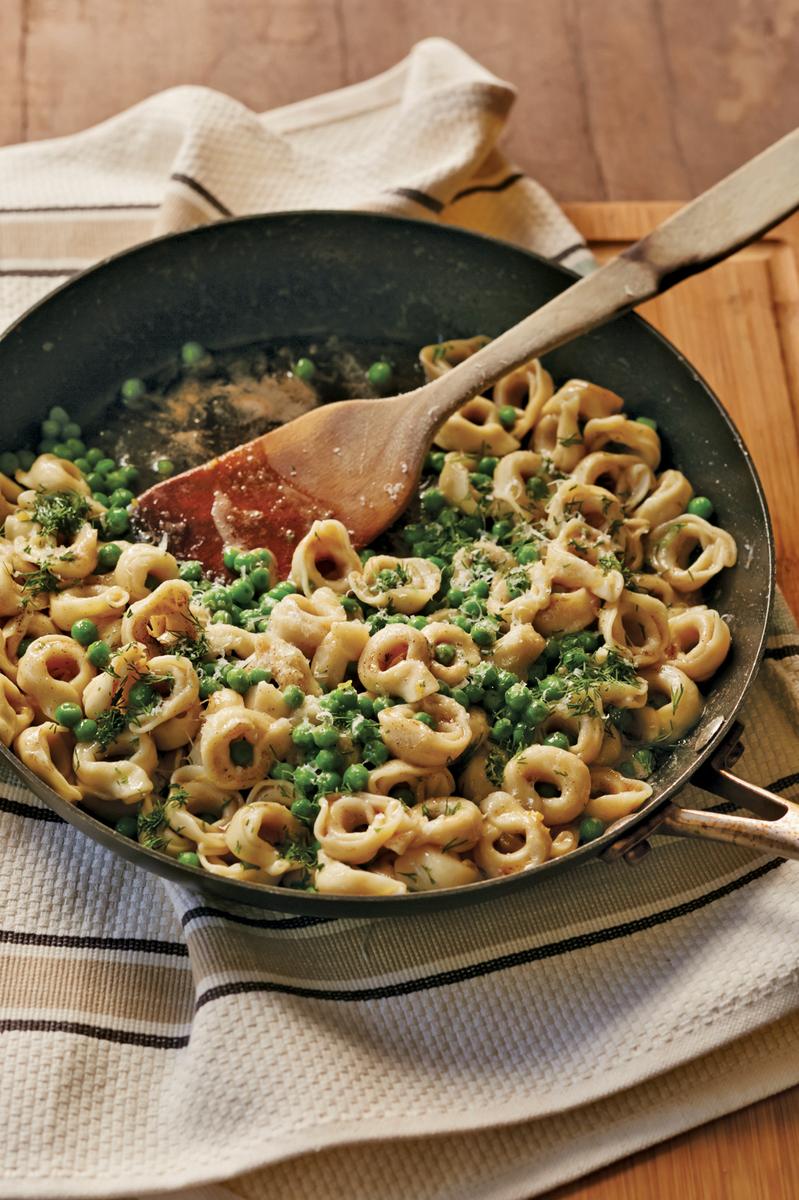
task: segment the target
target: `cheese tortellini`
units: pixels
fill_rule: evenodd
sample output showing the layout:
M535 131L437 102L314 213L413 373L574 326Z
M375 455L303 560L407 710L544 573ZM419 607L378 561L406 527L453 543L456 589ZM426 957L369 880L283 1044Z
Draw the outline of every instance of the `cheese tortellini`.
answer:
M288 579L280 579L272 552L225 547L223 578L206 578L200 564L177 561L165 535L159 544L137 541L90 486L86 462L43 452L0 484L0 738L61 800L84 806L147 848L219 877L335 895L381 898L465 886L530 870L573 852L646 804L661 754L691 731L703 713L703 688L724 663L732 641L726 618L703 602L701 589L736 560L736 544L678 468L661 469L661 440L653 422L625 414L620 396L584 379L567 380L557 387L539 361L515 369L442 423L427 459L419 496L410 513L373 548L354 547L344 523L317 519L294 546ZM419 360L428 379L454 368L487 341L477 337L425 346Z

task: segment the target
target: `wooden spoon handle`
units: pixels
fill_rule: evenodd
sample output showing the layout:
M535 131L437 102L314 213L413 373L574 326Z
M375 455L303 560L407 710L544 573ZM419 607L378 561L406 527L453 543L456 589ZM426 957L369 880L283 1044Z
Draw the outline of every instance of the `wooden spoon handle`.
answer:
M702 271L752 241L799 208L799 132L798 128L709 189L613 260L576 283L422 390L418 394L419 419L430 433L463 402L485 390L512 369L563 344L625 312L694 273Z

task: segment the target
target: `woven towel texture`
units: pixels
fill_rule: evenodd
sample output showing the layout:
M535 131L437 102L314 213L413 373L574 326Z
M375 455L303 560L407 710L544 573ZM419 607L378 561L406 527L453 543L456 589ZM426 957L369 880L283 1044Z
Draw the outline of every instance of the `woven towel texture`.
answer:
M795 865L726 847L657 839L654 851L634 870L595 863L503 902L409 921L325 921L223 907L132 868L86 840L7 777L0 792L0 1120L0 1197L140 1196L190 1187L197 1200L275 1194L292 1197L512 1198L533 1194L799 1079L795 930L799 909ZM437 38L417 45L407 60L373 81L261 116L205 88L176 88L76 137L0 150L0 325L91 261L145 238L235 214L291 208L353 207L460 225L505 238L580 269L589 259L580 238L545 191L505 162L496 147L514 92L449 43ZM781 604L770 641L773 652L749 701L743 774L777 790L792 788L798 777L799 636ZM689 787L681 801L701 808L714 801Z

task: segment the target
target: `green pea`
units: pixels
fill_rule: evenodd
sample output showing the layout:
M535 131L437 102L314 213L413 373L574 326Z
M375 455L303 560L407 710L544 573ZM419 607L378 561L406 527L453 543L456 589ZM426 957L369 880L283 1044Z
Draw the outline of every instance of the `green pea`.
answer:
M254 598L255 590L249 579L245 578L240 578L232 583L228 589L228 594L235 604L246 605L252 602Z
M658 426L656 421L650 417L642 416L636 418L637 422L650 428L655 431L657 431Z
M312 734L315 746L319 749L329 749L337 746L339 739L339 734L336 728L331 725L319 725L313 729Z
M71 439L80 439L82 436L82 428L79 423L73 421L69 421L63 425L62 432L64 439L68 441Z
M367 377L371 385L378 389L386 388L391 382L393 375L393 370L390 364L384 360L380 360L371 364L367 372Z
M96 467L96 464L103 459L104 455L102 450L96 447L94 447L87 450L86 458L92 467Z
M17 455L12 452L5 452L0 455L0 470L4 475L11 476L19 469L19 460Z
M484 662L477 665L472 672L472 681L482 687L489 688L495 688L499 683L499 672L497 668L493 663L488 662Z
M64 442L57 442L52 449L52 453L57 457L66 460L70 460L71 458L69 447Z
M84 455L86 451L86 447L84 443L80 438L75 437L71 437L66 440L66 445L69 452L69 457L73 460L77 459Z
M114 490L109 497L111 508L126 508L132 503L134 496L132 492L128 489L123 487L119 487Z
M444 496L440 489L436 488L430 488L423 492L421 496L421 505L424 511L429 515L434 516L441 512L446 505L446 501Z
M298 766L295 770L294 779L295 787L302 791L310 791L316 789L318 774L314 768L307 764Z
M84 715L79 704L68 702L63 702L56 707L54 714L57 723L68 728L74 728L82 720Z
M470 703L468 692L463 688L454 688L451 693L451 698L464 707L468 708Z
M431 728L434 728L434 720L429 714L423 711L419 711L414 714L414 719L423 724Z
M124 381L121 386L120 391L123 400L135 402L141 398L146 392L146 386L143 380L133 377Z
M420 614L418 614L410 618L409 624L416 629L421 630L425 628L428 623L428 619Z
M223 549L223 562L225 567L230 570L234 569L236 557L241 552L240 548L232 546L228 546Z
M503 405L498 412L499 421L506 430L511 430L515 425L520 412L513 405Z
M273 677L271 671L265 668L256 667L249 672L250 683L254 686L263 682L267 683L271 682Z
M268 594L274 600L279 601L289 595L296 593L297 589L293 584L288 581L283 581L273 587Z
M477 472L483 475L491 477L494 473L498 464L498 458L491 456L487 456L480 459L477 465Z
M51 439L44 439L38 444L37 454L50 454L54 452L55 445L56 443Z
M546 799L553 798L559 794L559 789L553 784L546 782L541 782L536 785L536 789L541 797Z
M106 485L106 477L95 470L89 473L86 478L86 482L93 493L101 493Z
M137 467L130 465L126 465L120 468L120 472L123 478L124 487L133 488L138 480L139 472Z
M491 735L492 739L498 742L503 743L507 741L512 737L513 731L513 723L507 718L501 718L491 727Z
M60 423L50 419L45 419L41 424L41 432L43 437L55 440L60 439L62 427Z
M538 500L546 500L549 495L549 488L547 482L540 476L536 475L527 480L526 487L526 491L531 498Z
M104 486L110 495L118 489L123 489L125 481L124 473L118 467L108 473L105 477Z
M504 694L497 688L492 688L484 690L482 704L489 712L496 713L504 706Z
M184 851L179 853L176 860L178 864L185 866L196 868L200 867L200 858L196 852Z
M248 580L253 589L255 594L261 594L268 591L271 582L269 569L264 566L255 566L249 575Z
M636 750L633 754L633 760L641 769L645 775L650 775L655 770L656 762L654 753L649 748L643 748Z
M521 712L527 707L530 697L530 692L526 685L520 682L514 685L507 690L504 697L507 707L513 712Z
M70 421L69 415L63 407L59 406L55 406L50 409L48 416L50 420L57 422L60 426Z
M155 702L157 694L151 684L143 680L137 680L131 687L128 693L128 708L135 712L139 712L151 708Z
M367 719L372 719L375 714L374 702L371 697L363 693L357 694L356 702L360 714Z
M689 514L694 515L709 521L713 513L714 507L712 502L707 496L695 496L688 502L686 510Z
M25 637L20 640L17 650L17 657L18 659L22 658L31 644L35 639L31 637Z
M136 816L123 816L116 821L115 826L115 831L121 835L128 838L133 839L137 837L138 827L138 822Z
M314 757L314 764L321 772L340 771L343 765L344 761L340 753L334 749L320 749Z
M33 451L26 449L17 451L17 456L21 470L28 471L32 466L36 457Z
M365 790L368 784L369 776L369 770L362 764L358 763L349 765L343 774L342 783L343 790L350 792L360 792Z
M122 548L115 543L109 543L102 546L98 553L98 565L102 571L112 571L116 566L122 553Z
M201 699L205 700L209 698L211 694L220 690L223 685L219 680L206 677L200 681L199 694Z
M105 476L116 469L116 464L112 458L105 457L98 460L95 464L95 469L100 475Z
M232 763L237 766L244 767L251 766L254 760L254 750L252 744L245 738L239 738L230 743L229 750L229 755Z
M393 706L393 701L390 697L380 696L373 701L373 707L376 717L381 712L388 708Z
M155 470L160 476L167 477L173 474L175 469L174 463L169 459L164 457L159 459L155 462Z
M109 645L104 640L98 640L91 643L87 649L87 658L91 665L98 669L104 669L110 661L111 653Z
M81 472L82 474L86 475L90 473L90 465L87 458L75 458L74 464Z
M237 625L237 620L233 612L229 609L222 607L213 612L210 623L221 624Z
M94 622L87 618L83 618L74 622L71 628L71 636L83 646L87 646L99 638L97 627Z
M434 650L434 656L437 662L445 666L449 666L453 664L457 655L456 647L449 643L444 642L437 644Z
M483 579L479 579L474 581L470 586L469 591L472 596L484 599L488 597L490 589L488 581Z
M327 706L331 712L337 715L341 715L356 710L358 703L357 695L353 687L339 686L325 698L328 702Z
M109 496L101 491L92 491L92 499L98 504L106 508L110 506Z
M77 741L84 743L93 742L96 737L98 727L96 721L92 719L82 719L74 728L74 735Z
M319 795L328 795L340 791L342 782L341 774L331 771L325 771L318 776L317 785Z
M179 569L179 578L185 581L200 583L203 579L203 568L202 563L196 560L189 560L180 564Z
M506 537L513 532L513 524L509 521L505 520L495 521L492 530L492 536L499 540Z
M239 694L243 694L250 688L250 677L248 671L239 667L230 667L225 674L225 682L226 686Z
M560 731L556 731L544 738L544 745L560 749L565 751L570 749L571 744L566 734Z
M496 632L492 625L485 622L477 622L472 626L471 634L473 641L482 648L486 648L492 646L496 640Z
M283 692L283 698L287 706L292 710L297 708L304 702L305 696L302 690L299 686L292 684L287 687Z
M109 507L104 518L104 525L106 530L113 536L119 536L123 534L128 530L129 524L129 516L125 508L117 507Z
M484 611L484 607L475 597L468 597L461 605L461 611L467 616L475 619L481 617Z
M184 366L191 368L200 364L207 356L207 350L198 342L194 341L190 341L183 344L181 348L181 358Z
M451 622L463 630L467 633L471 633L473 625L472 621L464 615L458 614L451 618Z
M310 381L314 376L316 372L316 367L313 361L306 357L301 357L293 364L292 369L293 374L298 378L306 382Z
M525 723L534 728L548 718L550 711L548 705L540 701L532 701L525 711Z
M562 698L567 689L564 681L557 676L551 675L544 678L541 683L540 687L542 699L550 702L554 702Z
M442 451L430 451L426 457L425 462L425 470L439 474L443 470L445 463L445 453Z
M320 806L306 797L302 796L293 801L290 811L294 817L306 824L312 824L318 815L320 810Z
M295 770L289 763L279 762L274 764L269 773L271 778L283 781L293 781Z
M446 595L445 599L448 606L457 608L463 603L466 597L464 592L458 588L451 588Z
M492 477L482 474L478 472L473 472L468 476L473 487L482 493L489 491L493 484Z
M581 844L587 843L594 840L602 835L605 831L605 824L597 818L587 817L581 822L579 828L579 839Z
M364 747L363 754L364 761L370 763L376 767L384 764L389 759L389 751L382 741L375 740L367 743Z
M292 728L291 739L293 744L306 751L311 751L315 749L312 727L308 723L303 723Z

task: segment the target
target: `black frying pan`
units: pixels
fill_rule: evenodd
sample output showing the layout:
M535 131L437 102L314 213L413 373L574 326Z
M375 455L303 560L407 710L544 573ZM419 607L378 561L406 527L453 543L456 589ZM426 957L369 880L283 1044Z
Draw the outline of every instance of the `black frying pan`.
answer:
M68 282L21 318L0 341L0 372L4 401L0 410L0 450L36 443L36 427L52 405L63 405L86 427L96 420L125 377L149 375L169 361L187 339L217 350L263 339L271 343L338 336L344 344L388 341L409 367L422 345L443 339L500 333L572 283L572 272L496 240L426 223L347 212L304 212L240 218L149 242L104 262ZM631 411L657 420L670 459L714 502L719 521L738 541L739 563L707 588L707 603L730 616L734 648L712 683L701 723L659 769L649 802L594 842L522 874L455 889L396 897L334 897L220 879L139 846L60 798L3 746L0 753L29 788L65 819L122 857L162 876L233 901L262 907L324 916L409 913L481 901L545 879L596 854L635 856L637 845L654 827L755 844L743 827L761 824L756 843L765 848L781 844L781 834L768 837L765 823L714 814L681 818L668 800L700 769L702 782L771 818L785 811L785 803L717 770L719 749L730 742L735 715L758 669L774 592L774 544L761 483L739 434L714 394L675 348L637 316L629 315L548 355L546 364L557 380L583 377L619 393Z

